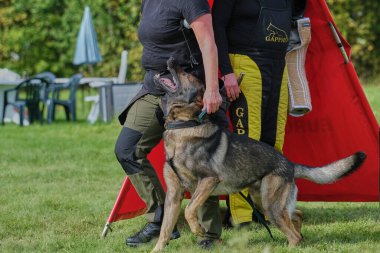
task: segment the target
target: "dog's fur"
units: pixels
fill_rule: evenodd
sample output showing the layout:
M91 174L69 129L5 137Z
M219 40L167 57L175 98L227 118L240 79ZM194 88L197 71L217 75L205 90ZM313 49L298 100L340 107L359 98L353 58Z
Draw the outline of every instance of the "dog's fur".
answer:
M361 165L367 156L363 152L359 152L325 166L314 168L292 163L279 152L267 144L232 133L205 119L200 125L176 129L167 129L164 134L166 161L164 169L164 175L167 186L164 217L159 238L153 252L161 251L169 241L171 233L177 221L185 190L192 192L192 197L185 210L185 216L192 232L199 236L203 236L205 232L198 222L197 210L206 200L210 195L225 195L237 192L248 187L251 195L260 194L263 209L270 222L281 230L287 238L289 245L297 245L302 239L301 232L302 214L295 209L297 196L297 188L295 184L295 178L304 178L320 184L331 183L351 173ZM165 104L166 124L178 122L196 122L202 109L202 99L204 91L204 84L194 76L184 72L171 57L168 61L168 68L173 77L174 83L164 78L155 77L155 82L168 90Z

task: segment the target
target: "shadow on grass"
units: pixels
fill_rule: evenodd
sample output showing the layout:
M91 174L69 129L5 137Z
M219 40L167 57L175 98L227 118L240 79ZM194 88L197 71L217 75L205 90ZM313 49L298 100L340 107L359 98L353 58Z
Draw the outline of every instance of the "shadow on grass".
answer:
M371 245L373 244L378 245L380 242L380 209L378 203L310 203L310 207L307 207L308 203L304 203L299 207L304 212L304 218L302 232L304 239L299 248L306 247L322 247L319 245L328 245L332 243L349 246L361 243ZM249 245L262 244L270 244L274 246L284 246L286 243L286 238L275 226L270 226L275 238L274 241L270 239L263 228L257 225L256 229L256 235L251 230L252 236L249 241Z
M223 230L222 235L223 244L217 245L213 252L227 252L231 253L244 252L256 252L255 249L260 251L266 248L272 249L276 252L331 252L339 248L338 252L352 252L364 246L367 250L366 252L371 252L375 247L380 245L379 209L377 204L329 203L301 203L300 208L304 213L305 217L304 226L302 230L305 240L296 248L288 248L285 235L272 225L270 227L275 238L273 241L263 226L255 223L243 229ZM177 224L182 236L181 238L172 242L165 252L190 252L198 249L196 242L196 236L191 233L188 225L184 217L184 209L187 201L183 201L181 211ZM124 237L133 234L141 228L140 225L131 224L133 228L127 232L128 229L120 228L116 229L118 235L120 232ZM134 252L147 252L154 247L155 242L152 243ZM222 204L221 208L222 220L226 208Z
M314 244L327 243L334 241L345 243L372 242L380 243L380 206L376 203L313 203L301 202L299 209L304 213L304 224L303 233L305 237L305 245L310 246ZM243 233L249 233L249 243L255 244L260 243L276 244L277 246L286 244L286 238L275 226L271 225L270 227L275 238L274 242L261 224L254 224L243 230L234 229L228 232L231 237L239 236ZM189 227L183 215L184 203L178 221L178 226L181 231L189 231ZM222 221L226 210L224 206L220 206ZM222 233L226 233L225 229Z

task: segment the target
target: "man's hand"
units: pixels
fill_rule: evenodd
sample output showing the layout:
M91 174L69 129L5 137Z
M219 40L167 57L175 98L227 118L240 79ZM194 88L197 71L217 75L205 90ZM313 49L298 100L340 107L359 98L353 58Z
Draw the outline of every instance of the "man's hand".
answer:
M238 98L240 93L240 89L238 84L237 79L234 73L230 73L222 77L222 79L224 82L224 86L226 90L227 98L230 100L228 101L233 101L237 99Z
M219 92L219 90L214 90L208 89L206 88L203 99L203 109L207 109L207 113L209 114L217 112L219 108L222 103L222 98Z

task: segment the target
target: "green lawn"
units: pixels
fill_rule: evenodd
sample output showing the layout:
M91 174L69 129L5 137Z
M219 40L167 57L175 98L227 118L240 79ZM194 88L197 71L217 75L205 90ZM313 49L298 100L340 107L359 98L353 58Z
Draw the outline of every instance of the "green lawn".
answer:
M379 123L380 121L380 84L377 86L366 86L364 90L367 97L368 101L370 104L376 118Z
M113 229L103 241L99 239L101 233L125 176L115 158L113 149L120 127L115 120L112 124L103 124L87 125L82 114L80 122L73 124L61 120L49 126L36 124L23 128L10 124L0 128L0 252L149 252L154 244L135 249L124 246L125 237L137 231L144 223L143 217L113 223ZM380 209L378 203L312 203L302 202L298 204L305 214L303 233L305 240L299 248L288 248L284 237L278 230L273 228L275 241L272 241L265 230L259 226L252 226L249 231L223 231L223 243L212 252L380 252ZM182 235L180 239L172 242L165 252L200 252L195 243L195 237L190 233L182 215L179 224ZM380 113L380 86L366 86L365 89L378 120Z

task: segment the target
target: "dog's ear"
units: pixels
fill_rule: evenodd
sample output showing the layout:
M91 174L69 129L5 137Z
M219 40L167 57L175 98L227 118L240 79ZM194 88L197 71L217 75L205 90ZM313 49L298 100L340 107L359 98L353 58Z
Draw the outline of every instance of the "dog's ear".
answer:
M156 74L153 79L155 84L161 87L166 91L170 93L175 93L177 90L177 85L167 76L161 76L160 74Z

